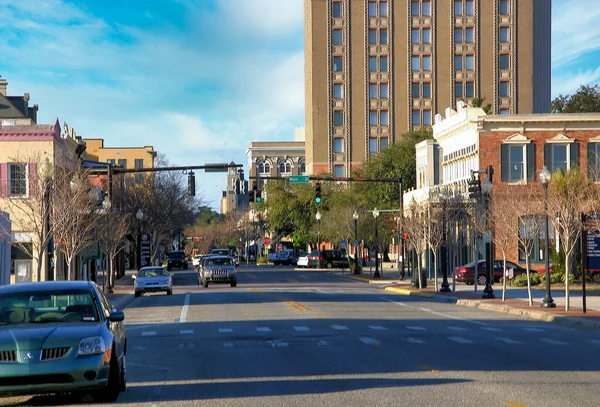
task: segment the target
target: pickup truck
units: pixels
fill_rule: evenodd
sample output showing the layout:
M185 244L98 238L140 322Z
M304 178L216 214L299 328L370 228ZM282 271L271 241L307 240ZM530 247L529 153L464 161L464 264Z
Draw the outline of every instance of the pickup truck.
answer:
M270 253L268 257L269 262L271 262L275 265L284 264L291 265L294 261L294 251L290 249L286 249L279 252Z

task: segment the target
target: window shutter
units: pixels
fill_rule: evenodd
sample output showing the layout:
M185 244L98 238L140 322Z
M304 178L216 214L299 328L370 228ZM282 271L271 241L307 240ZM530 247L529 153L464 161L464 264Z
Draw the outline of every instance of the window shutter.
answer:
M553 170L551 152L551 144L546 143L544 146L544 165L552 174Z
M536 169L535 162L535 145L532 143L530 143L526 145L527 163L527 180L530 181L534 181L536 176L535 167Z
M34 196L38 194L37 189L38 191L37 184L37 164L35 163L28 163L28 195L29 197Z
M501 147L501 181L504 182L508 182L509 180L509 170L510 172L509 163L509 145L507 144L502 144Z
M7 163L0 163L0 197L4 197L8 195L8 167Z
M588 179L592 180L597 181L597 156L596 151L597 143L593 143L589 142L587 145L587 171Z
M579 166L579 144L580 143L574 142L570 144L570 168L574 168Z

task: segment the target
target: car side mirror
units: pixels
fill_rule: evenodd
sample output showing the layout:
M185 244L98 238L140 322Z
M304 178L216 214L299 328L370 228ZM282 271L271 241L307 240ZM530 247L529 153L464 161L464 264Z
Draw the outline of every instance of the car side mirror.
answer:
M137 278L137 275L132 275L132 278L135 279Z
M112 311L109 316L109 321L114 322L120 322L124 320L125 316L124 312L122 311Z

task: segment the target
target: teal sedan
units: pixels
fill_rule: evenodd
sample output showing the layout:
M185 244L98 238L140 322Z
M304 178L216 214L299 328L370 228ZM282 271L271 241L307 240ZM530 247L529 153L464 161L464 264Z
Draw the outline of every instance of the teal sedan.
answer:
M124 312L113 309L106 297L92 281L53 281L7 285L0 287L0 396L29 395L54 393L58 394L88 392L96 402L114 402L126 387L126 358L127 342L124 324Z

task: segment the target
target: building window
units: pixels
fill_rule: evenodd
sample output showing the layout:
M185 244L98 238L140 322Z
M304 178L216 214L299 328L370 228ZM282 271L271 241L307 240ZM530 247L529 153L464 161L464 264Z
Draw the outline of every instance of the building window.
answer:
M509 109L503 108L504 109L500 109L499 112L500 115L506 115L510 114L510 113Z
M340 2L335 2L333 3L332 14L334 18L338 17L342 17L342 3Z
M509 95L509 83L504 81L499 83L499 96L502 97L508 97Z
M380 29L379 32L379 43L384 45L388 43L387 29Z
M344 124L344 119L343 112L338 110L336 110L335 112L334 110L333 118L334 126L343 126Z
M333 37L332 42L333 40L333 45L341 45L343 36L342 34L342 30L336 29L334 30L333 31Z
M430 98L431 96L431 83L427 82L424 82L422 86L423 91L422 92L422 97L425 98Z
M466 54L465 59L466 70L474 70L474 56L472 55L467 55Z
M504 54L499 56L499 68L500 70L504 70L509 69L509 55Z
M369 98L372 99L376 99L377 97L377 84L373 83L372 82L369 86Z
M127 159L118 159L118 166L123 168L127 168Z
M471 98L474 97L474 83L472 82L466 82L465 85L465 97Z
M107 159L107 163L111 165L115 165L116 164L116 160L114 159Z
M382 99L388 99L388 84L386 83L381 83L379 87L379 97Z
M465 15L469 16L473 16L474 14L474 4L473 0L466 0L465 3Z
M420 84L417 82L413 82L412 85L412 92L413 98L419 98L420 96Z
M426 125L431 125L431 111L429 110L424 110L423 113L423 124Z
M546 144L547 152L548 150L550 154L550 158L545 156L545 160L549 160L550 164L548 168L550 172L557 170L567 171L569 168L569 162L568 158L569 154L569 146L566 144Z
M27 176L27 164L23 163L8 163L8 174L9 178L8 182L9 190L9 196L16 196L20 197L27 196L27 187L28 183Z
M510 7L509 0L500 0L499 7L499 11L500 15L506 15L510 14Z
M377 58L375 57L369 57L369 71L372 72L376 72L377 70Z
M420 43L420 36L419 29L412 29L411 32L411 43L416 44Z
M387 2L385 1L380 1L379 6L379 16L381 17L385 17L388 15L387 8Z
M419 71L420 69L420 58L417 56L413 56L411 59L411 67L413 71Z
M376 17L377 15L377 3L373 1L371 1L370 3L369 1L368 9L369 17Z
M300 165L300 175L304 175L306 172L306 161L304 160L300 160L299 167Z
M420 111L418 110L413 110L412 115L412 121L413 125L417 126L421 124L420 117Z
M379 145L380 150L382 150L388 148L388 139L387 137L383 137L379 139L380 143L380 147Z
M369 141L369 151L370 153L374 153L378 151L377 138L370 138Z
M456 16L462 16L463 14L463 7L462 1L458 0L456 0L454 6L454 12Z
M422 59L423 70L426 71L430 71L431 69L431 57L429 56L423 56Z
M454 58L455 66L455 70L462 70L463 68L463 59L462 55L456 55Z
M422 38L423 38L422 42L426 44L432 43L431 42L431 30L429 29L423 29L422 32Z
M334 152L337 153L343 153L344 151L344 140L341 138L335 138L334 141Z
M542 225L544 224L544 217L540 215L529 215L518 218L518 228L519 238L518 240L519 262L525 262L527 257L529 257L529 260L536 263L545 261L544 256L544 251L545 243ZM553 228L552 221L549 224L549 235L554 236L555 232ZM507 261L507 268L515 267L515 265ZM528 256L526 256L526 250L531 250ZM522 244L526 242L526 246Z
M387 57L380 57L380 71L387 71L388 69L388 61Z
M373 110L372 109L369 113L369 125L372 126L376 126L378 125L377 116L377 111Z
M375 29L369 29L369 34L368 36L369 40L369 44L374 45L372 44L377 44L377 30Z
M463 42L462 37L462 29L455 29L454 32L454 42L457 43L461 43Z
M335 165L334 166L334 176L339 178L344 177L344 166L342 165L337 164Z
M286 161L281 161L279 164L279 174L282 175L287 176L291 175L292 170L292 166L290 161L288 160L284 160Z
M380 125L383 126L388 126L389 124L389 119L388 112L387 110L383 110L381 111L380 112Z
M525 152L524 154L525 146L523 145L508 145L508 161L509 175L508 182L520 182L525 180Z
M414 16L418 16L420 15L419 8L419 4L417 1L413 1L412 3L411 1L411 15Z
M270 174L270 165L267 161L263 160L261 160L257 163L257 167L258 173L262 175L263 174L267 175Z
M510 144L506 143L501 145L501 179L503 182L514 183L523 182L527 180L533 180L535 177L535 167L534 144Z
M431 14L431 8L430 1L423 1L422 4L422 15L425 16L430 16Z
M472 28L466 28L465 31L465 42L468 43L473 43L474 41L474 29Z
M499 32L499 41L502 43L506 43L510 41L510 28L508 27L500 27Z
M333 71L336 72L341 72L342 70L342 57L336 56L337 57L333 57Z
M334 96L333 94L334 99L341 99L344 97L343 84L342 84L337 83L333 85L333 90Z
M455 85L455 97L459 98L463 97L463 83L461 82L456 82Z

